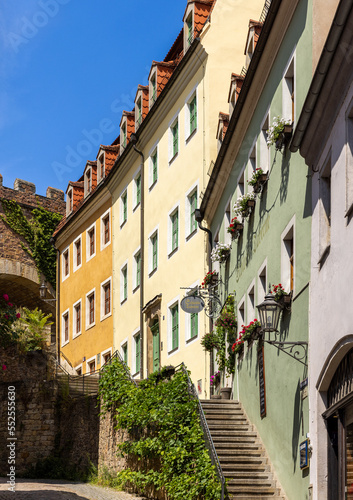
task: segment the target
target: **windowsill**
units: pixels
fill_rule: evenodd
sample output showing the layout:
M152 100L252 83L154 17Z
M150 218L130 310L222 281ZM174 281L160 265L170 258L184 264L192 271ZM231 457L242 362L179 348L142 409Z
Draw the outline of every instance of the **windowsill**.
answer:
M190 338L186 340L186 343L187 345L192 343L194 341L198 339L198 334L196 335L195 336Z
M127 219L126 219L121 223L120 228L121 229L126 225L127 221Z
M168 259L170 258L178 251L179 247L177 247L171 251L168 255Z
M195 128L190 134L187 138L185 142L187 145L189 142L193 137L196 133L197 132L197 128Z
M69 340L67 340L67 341L61 344L61 348L62 347L66 346L69 342Z
M177 347L172 350L168 352L168 356L170 356L174 354L179 350L179 346Z
M140 201L133 209L133 214L140 205Z
M95 326L95 322L86 326L86 331L91 329Z
M138 285L132 290L133 294L140 288L140 285Z
M75 272L79 270L82 266L82 262L79 266L75 267L74 266L73 272Z
M82 334L82 331L78 332L80 333L74 334L73 335L73 339L77 338L78 337Z
M67 275L62 277L62 282L64 282L68 277L69 279L70 274L71 273L67 274Z
M100 321L103 321L108 318L112 316L112 312L109 312L109 313L101 317Z
M189 241L197 232L197 228L196 228L186 237L186 241Z
M94 258L96 254L96 253L93 254L87 257L86 262L87 262Z
M127 297L125 298L121 301L121 305L122 305L127 302Z
M174 162L178 155L178 152L176 152L173 157L169 160L169 166Z
M158 268L157 266L156 268L152 270L149 274L149 278L153 276L156 272Z
M158 181L158 179L154 181L149 188L149 191L151 191L157 183Z

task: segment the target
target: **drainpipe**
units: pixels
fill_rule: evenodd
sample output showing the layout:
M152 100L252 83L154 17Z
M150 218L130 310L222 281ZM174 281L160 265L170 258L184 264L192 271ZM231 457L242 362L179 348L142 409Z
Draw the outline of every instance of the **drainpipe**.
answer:
M140 358L140 379L143 379L144 363L144 339L143 318L144 296L144 162L145 164L144 154L140 150L135 147L138 141L138 138L135 133L132 133L130 137L130 142L136 152L140 155L142 159L141 174L141 189L140 212L140 280L140 347L141 351Z
M58 248L55 245L55 239L52 237L50 240L50 242L57 253L57 261L56 284L56 331L57 351L57 360L60 365L60 257Z

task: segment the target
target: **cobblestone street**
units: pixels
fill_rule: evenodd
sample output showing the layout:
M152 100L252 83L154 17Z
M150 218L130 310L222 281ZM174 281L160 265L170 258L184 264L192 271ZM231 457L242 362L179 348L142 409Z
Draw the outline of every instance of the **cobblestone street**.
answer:
M36 480L16 479L15 495L10 490L5 478L0 478L0 500L7 500L11 499L22 500L143 500L142 497L138 497L127 493L114 490L109 488L105 488L82 483L73 482L58 480Z

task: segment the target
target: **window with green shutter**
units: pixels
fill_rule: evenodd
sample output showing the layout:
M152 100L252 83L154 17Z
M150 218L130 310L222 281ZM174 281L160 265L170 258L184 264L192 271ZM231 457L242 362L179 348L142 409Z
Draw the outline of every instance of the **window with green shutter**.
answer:
M125 344L124 344L122 348L123 352L123 359L125 364L129 363L128 362L128 347L127 343Z
M178 152L178 121L176 121L176 122L172 127L172 143L173 158Z
M136 372L140 371L141 365L141 358L140 339L140 334L135 336L135 372Z
M122 144L123 148L126 148L127 140L126 128L126 124L123 124L122 129Z
M197 222L195 218L195 211L197 208L197 192L196 190L190 195L189 199L190 205L190 233L192 233L197 227Z
M197 110L196 95L195 95L189 104L190 127L190 135L196 130L197 124Z
M193 40L193 31L192 18L192 14L190 14L186 21L187 27L188 41L188 45L192 45L191 44Z
M154 184L157 180L158 176L157 167L157 163L158 159L157 154L157 149L154 154L152 156L152 184Z
M172 251L173 251L178 248L178 211L177 211L171 216L172 234Z
M139 175L136 179L136 205L138 205L140 203L141 199L141 175Z
M158 236L156 233L152 238L152 270L153 272L156 268L157 270L158 260Z
M127 219L127 193L125 192L122 196L122 212L123 210L122 219L123 224Z
M137 125L139 126L141 124L142 120L142 101L141 96L137 102Z
M194 313L190 315L190 337L191 339L198 336L198 314L196 313Z
M156 81L156 77L154 74L153 77L151 79L151 86L152 90L151 101L152 105L156 100L157 96Z
M172 350L177 349L179 345L179 312L178 305L175 305L175 306L171 308L172 330Z
M140 286L140 282L141 264L141 256L139 252L135 257L136 265L136 287Z
M126 267L122 270L123 280L123 300L126 300L127 298L127 267Z

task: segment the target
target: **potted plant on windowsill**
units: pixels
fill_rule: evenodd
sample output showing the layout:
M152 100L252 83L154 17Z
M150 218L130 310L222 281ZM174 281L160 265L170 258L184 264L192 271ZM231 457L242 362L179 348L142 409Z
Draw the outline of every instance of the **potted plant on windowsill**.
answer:
M243 353L244 347L244 341L242 338L241 332L233 345L232 346L232 351L239 356Z
M227 244L217 243L216 247L212 250L211 254L211 258L212 262L216 262L218 261L221 263L225 263L230 255L231 245L232 244Z
M249 185L253 187L253 191L257 194L260 193L265 183L267 182L268 178L268 174L264 172L261 168L256 168L251 178L248 182Z
M246 341L245 340L249 342L253 340L257 340L259 337L261 329L261 324L256 318L247 325L242 325L242 331L240 332L242 336L243 341Z
M204 288L217 285L218 281L218 272L214 271L208 271L203 280L201 284L201 287Z
M249 216L251 213L255 205L255 196L256 196L254 192L251 192L238 198L233 208L234 212L237 216L241 216L245 218Z
M230 235L231 234L232 239L234 239L238 238L244 226L243 225L237 218L238 217L234 217L231 221L229 227L228 226L227 231Z
M271 293L273 294L273 296L274 300L278 302L283 306L290 306L292 299L292 294L291 292L289 293L285 291L281 283L277 284L279 285L273 285Z
M292 134L292 125L291 121L276 116L273 120L272 126L268 129L267 134L268 134L267 141L267 146L275 145L276 150L281 151L283 147L288 143Z

